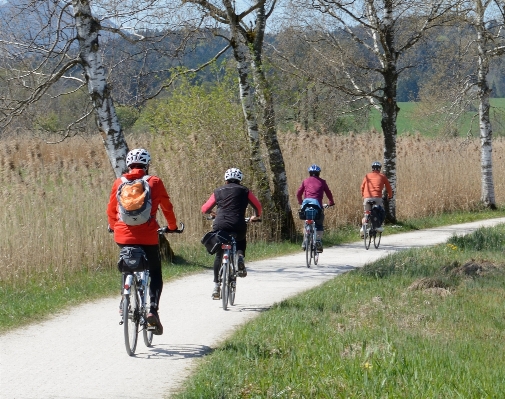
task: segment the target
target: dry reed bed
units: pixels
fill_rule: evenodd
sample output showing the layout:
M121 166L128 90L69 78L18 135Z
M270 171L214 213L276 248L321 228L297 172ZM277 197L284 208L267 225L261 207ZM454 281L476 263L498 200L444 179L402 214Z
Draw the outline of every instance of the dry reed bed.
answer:
M107 223L105 210L114 177L98 136L84 139L72 139L57 145L47 145L33 139L19 138L2 141L0 148L0 163L3 172L0 176L4 205L0 238L0 258L3 266L0 270L0 281L22 282L35 273L49 273L56 279L65 273L83 269L92 270L114 267L118 249L106 229ZM397 202L399 219L428 215L456 209L473 209L479 201L480 193L479 149L477 141L463 143L459 140L434 141L416 137L401 137L398 141L398 183ZM211 223L201 216L200 207L213 189L222 182L224 170L232 166L238 166L246 171L246 185L251 185L248 175L248 157L243 138L232 144L241 147L241 151L230 152L228 148L170 141L162 137L129 138L130 147L144 146L153 154L152 173L162 177L171 196L179 220L186 222L186 234L169 237L176 248L178 242L197 243L205 231L209 230ZM295 193L302 179L307 176L307 167L313 163L320 164L325 178L334 194L337 206L327 211L326 225L331 228L350 223L357 225L361 214L360 184L372 161L381 158L382 138L378 133L344 136L320 136L308 134L283 134L280 139L286 164L293 210L297 208ZM504 170L503 140L494 140L496 196L499 200L505 196L505 179L499 171ZM254 227L258 237L262 225ZM223 158L222 153L231 154Z

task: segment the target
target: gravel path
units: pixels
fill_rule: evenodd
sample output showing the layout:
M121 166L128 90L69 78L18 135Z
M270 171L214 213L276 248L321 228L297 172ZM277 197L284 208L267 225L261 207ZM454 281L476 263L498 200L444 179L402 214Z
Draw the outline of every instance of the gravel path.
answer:
M404 248L431 245L443 242L454 234L466 234L479 227L505 223L505 218L488 220L382 237L381 248L366 251L362 242L327 248L320 257L320 265L307 269L303 251L296 254L262 261L247 263L248 278L238 280L236 304L225 312L220 306L221 302L211 300L212 282L211 271L165 283L160 312L165 331L163 336L154 336L152 348L145 348L140 333L136 357L130 357L125 352L122 328L119 324L118 306L119 298L109 298L75 307L44 322L15 330L0 336L0 398L13 399L46 398L157 398L168 397L190 373L199 360L221 341L232 333L235 327L244 323L276 302L318 285L344 272ZM132 385L131 375L142 376L145 383ZM153 379L147 375L157 375ZM209 255L209 264L213 261Z

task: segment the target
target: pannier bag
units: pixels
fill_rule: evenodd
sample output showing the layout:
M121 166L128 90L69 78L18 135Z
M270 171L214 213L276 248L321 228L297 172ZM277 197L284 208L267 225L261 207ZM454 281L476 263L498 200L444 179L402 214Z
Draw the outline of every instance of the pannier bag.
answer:
M118 267L119 272L133 272L140 271L148 269L148 262L147 257L144 251L141 247L135 246L126 246L121 249L119 256Z
M118 188L116 196L117 197L119 213L119 219L128 225L139 225L145 223L150 220L152 205L150 187L148 183L149 175L145 175L141 179L137 179L132 181L127 180L124 176L121 177L122 181Z
M215 254L218 250L222 244L227 244L231 242L231 236L227 232L222 230L216 231L211 231L205 234L203 238L201 239L201 243L205 246L209 254Z
M318 220L319 216L319 210L313 207L308 207L304 209L305 215L305 220Z
M381 226L385 219L385 209L382 207L378 205L374 205L371 210L371 220L373 228L377 228Z

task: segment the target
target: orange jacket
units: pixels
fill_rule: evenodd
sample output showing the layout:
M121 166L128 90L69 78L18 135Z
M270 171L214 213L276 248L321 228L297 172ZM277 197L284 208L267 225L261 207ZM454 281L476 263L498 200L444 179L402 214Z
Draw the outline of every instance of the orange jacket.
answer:
M160 226L156 220L156 214L159 206L160 207L167 221L169 229L173 230L177 229L177 223L170 198L162 181L158 176L152 176L147 180L151 190L152 207L150 220L144 224L133 226L127 225L118 218L118 204L116 196L118 187L122 182L120 177L115 180L111 190L109 202L107 208L108 224L114 231L114 239L116 243L121 244L154 245L158 244L158 235L157 230ZM134 169L129 172L122 175L130 180L138 179L145 175L144 169Z
M386 176L378 171L373 171L365 175L361 187L362 198L378 198L382 197L383 188L386 187L388 198L391 199L393 195L391 186Z

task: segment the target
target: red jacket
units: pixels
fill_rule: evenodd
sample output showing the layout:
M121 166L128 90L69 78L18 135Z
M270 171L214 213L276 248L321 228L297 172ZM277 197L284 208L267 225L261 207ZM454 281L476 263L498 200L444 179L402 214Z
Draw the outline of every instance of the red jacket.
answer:
M382 197L383 188L386 187L388 198L391 199L393 195L391 186L389 181L386 176L378 171L373 171L365 175L361 187L362 198L378 198Z
M109 202L107 208L108 224L114 231L114 239L116 243L121 244L154 245L158 244L158 235L157 230L160 226L156 220L156 214L159 206L160 207L167 221L169 229L173 230L177 229L177 223L170 198L161 179L156 176L152 176L147 180L151 190L152 207L150 220L144 224L133 226L127 225L119 219L118 214L117 189L122 182L121 178L117 178L114 183L111 190ZM122 175L129 180L139 179L145 175L144 169L134 169L129 172Z

